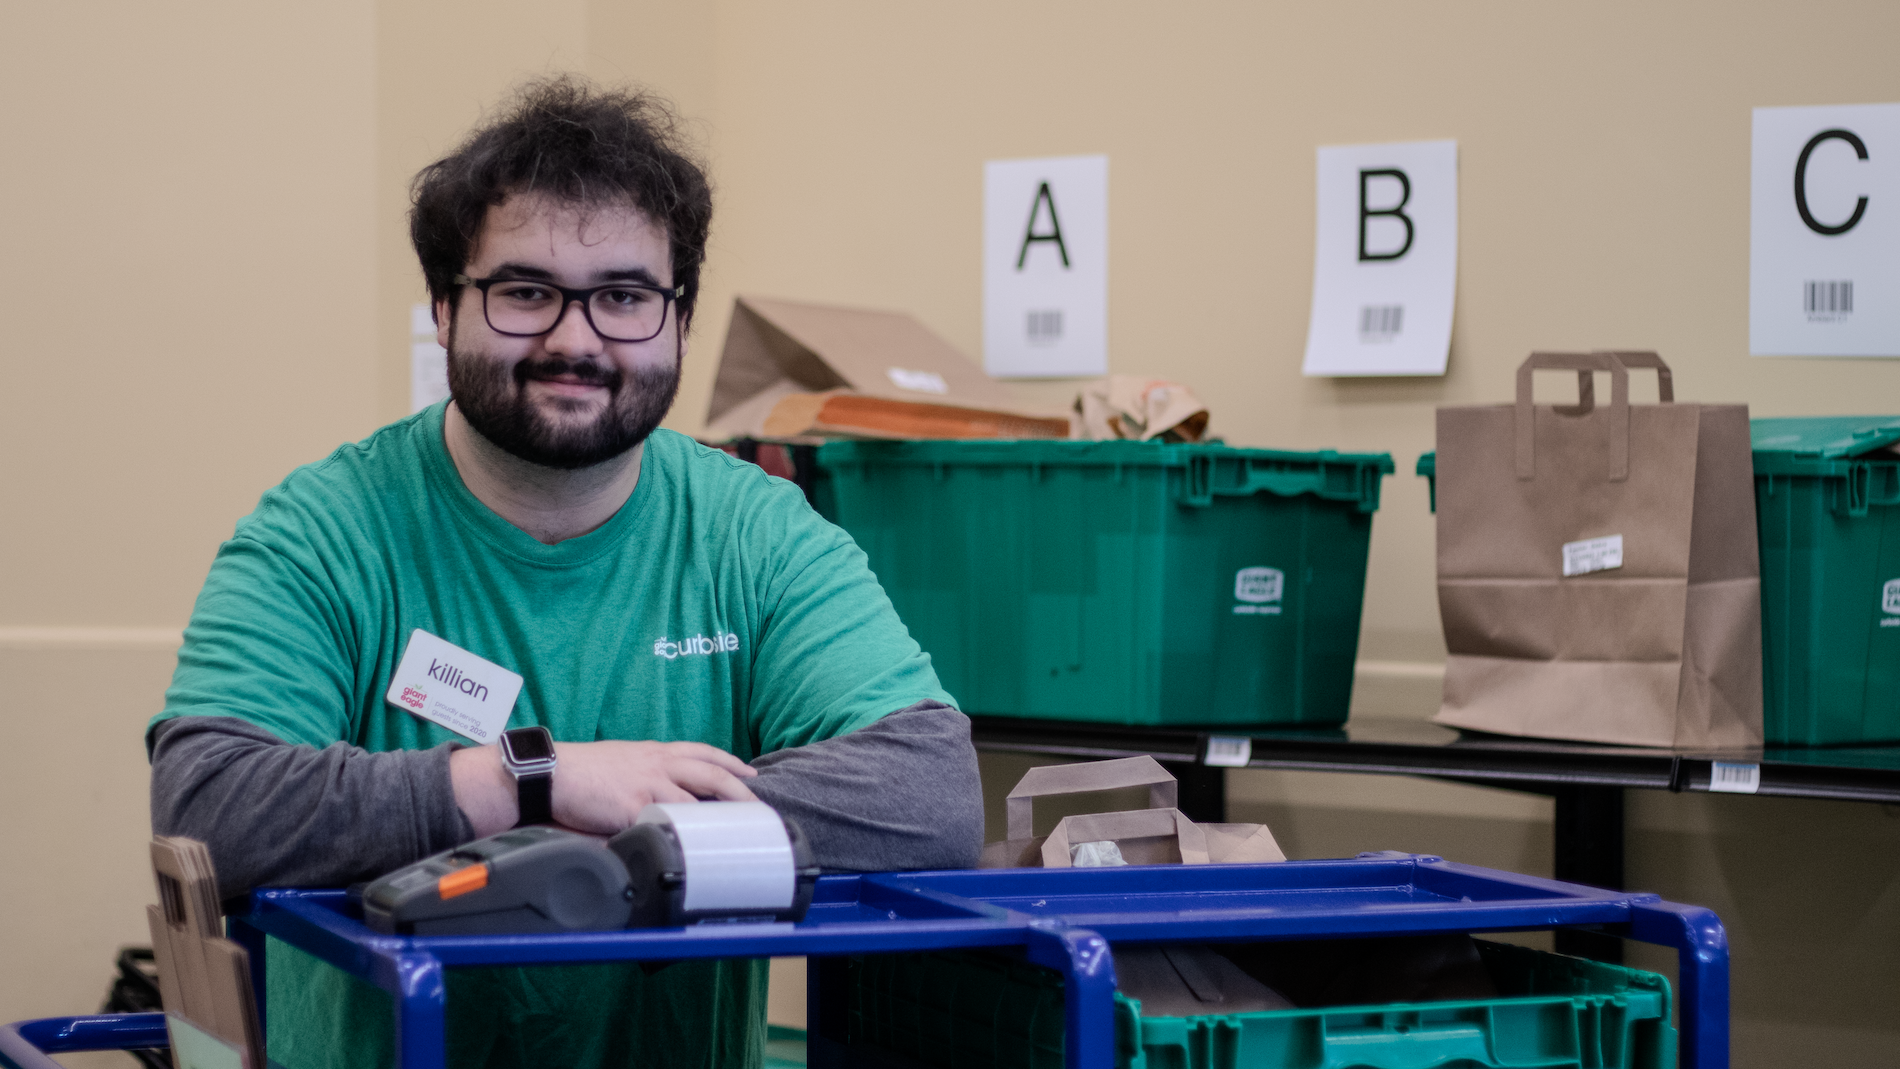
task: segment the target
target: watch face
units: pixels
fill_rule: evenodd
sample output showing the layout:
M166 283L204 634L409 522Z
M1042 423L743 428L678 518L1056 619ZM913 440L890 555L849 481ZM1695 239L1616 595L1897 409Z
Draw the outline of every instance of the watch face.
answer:
M550 759L555 756L551 736L545 729L516 729L504 734L508 749L513 759L518 762L530 762Z

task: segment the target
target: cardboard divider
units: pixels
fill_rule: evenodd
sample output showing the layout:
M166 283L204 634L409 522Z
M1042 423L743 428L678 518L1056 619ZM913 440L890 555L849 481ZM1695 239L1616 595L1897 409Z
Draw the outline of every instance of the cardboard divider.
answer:
M1267 827L1259 824L1196 824L1177 808L1178 782L1150 755L1031 768L1006 798L1008 839L986 845L979 860L979 868L1073 867L1071 848L1080 843L1113 842L1125 864L1193 864L1282 861L1286 858ZM1066 816L1047 837L1033 837L1033 799L1139 786L1149 787L1151 809Z
M240 945L222 937L216 878L207 847L199 841L176 837L158 837L151 842L150 853L161 903L147 908L162 998L168 1018L176 1017L230 1049L237 1065L265 1069L264 1048L250 981L248 954Z

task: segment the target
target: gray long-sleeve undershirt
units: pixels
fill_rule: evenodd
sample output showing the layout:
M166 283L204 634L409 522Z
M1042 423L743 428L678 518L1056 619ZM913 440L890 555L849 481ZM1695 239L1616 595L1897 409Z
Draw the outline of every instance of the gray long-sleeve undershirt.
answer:
M450 743L427 750L373 753L339 742L323 748L285 743L269 732L236 718L201 716L164 720L151 733L154 834L187 836L207 843L226 899L266 885L341 885L367 879L474 838L474 830L455 802L449 772ZM825 869L852 872L974 866L984 833L981 793L967 717L945 704L923 701L846 735L761 756L752 762L760 774L746 783L753 793L799 823Z

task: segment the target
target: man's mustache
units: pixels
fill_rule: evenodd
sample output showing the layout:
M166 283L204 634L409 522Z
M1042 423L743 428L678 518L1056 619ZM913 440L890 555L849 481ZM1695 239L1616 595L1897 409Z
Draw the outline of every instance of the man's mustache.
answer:
M619 389L623 376L619 369L590 360L573 361L558 359L524 360L514 366L514 377L518 385L537 380L550 380L563 376L571 376L573 380L582 384L603 386L611 392Z

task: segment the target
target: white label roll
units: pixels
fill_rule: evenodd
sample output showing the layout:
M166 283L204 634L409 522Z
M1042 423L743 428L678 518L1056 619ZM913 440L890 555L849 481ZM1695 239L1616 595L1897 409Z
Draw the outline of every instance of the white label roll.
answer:
M708 801L688 803L655 803L643 808L638 823L662 823L672 826L683 854L685 883L683 909L687 912L751 913L783 910L791 907L797 889L793 850L783 821L773 808L761 802Z

